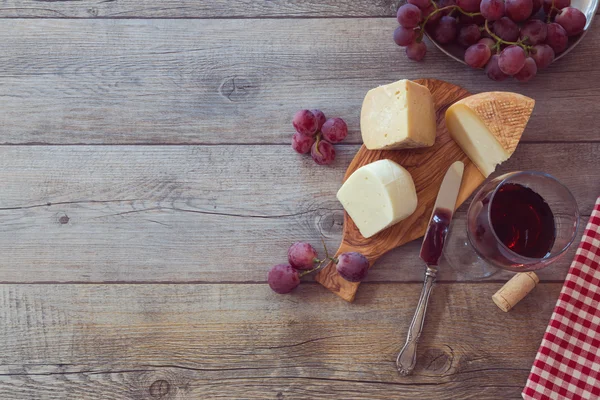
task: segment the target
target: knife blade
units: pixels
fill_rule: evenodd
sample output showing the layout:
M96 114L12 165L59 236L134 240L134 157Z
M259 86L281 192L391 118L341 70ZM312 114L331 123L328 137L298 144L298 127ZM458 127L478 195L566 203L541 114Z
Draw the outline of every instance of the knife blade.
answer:
M460 160L451 165L446 173L441 185L421 248L420 257L427 265L433 266L437 266L442 253L443 248L450 224L455 208L464 170L464 165Z
M409 375L415 368L417 344L422 331L429 299L438 270L437 266L440 258L455 208L464 170L464 164L458 160L450 166L442 182L421 248L420 257L427 265L424 283L415 313L409 328L406 342L399 354L396 362L399 373L404 376Z

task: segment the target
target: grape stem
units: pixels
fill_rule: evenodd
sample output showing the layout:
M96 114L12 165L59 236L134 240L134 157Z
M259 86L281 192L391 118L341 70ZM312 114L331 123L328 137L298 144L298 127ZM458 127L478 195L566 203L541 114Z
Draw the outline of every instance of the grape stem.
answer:
M470 17L474 17L482 14L480 12L470 13L465 11L461 8L459 6L453 5L448 6L440 8L436 5L434 1L432 1L435 9L432 13L430 13L420 25L420 33L415 42L421 42L423 38L425 27L431 17L438 13L449 10L452 12L456 10L465 15Z
M489 29L488 21L486 18L484 27L485 31L496 41L494 48L498 54L500 50L500 44L514 45L518 46L524 49L528 54L533 46L528 46L522 43L529 38L525 37L520 40L516 42L505 41L496 35Z
M320 156L322 155L320 151L319 150L319 145L321 138L321 133L320 131L317 135L316 141L315 152L316 152L318 156Z
M324 240L322 236L321 239L324 249L325 254L325 258L322 260L317 259L319 258L314 258L313 263L317 263L320 264L316 267L312 269L303 272L299 274L299 277L302 277L311 273L317 271L322 268L324 262L334 259L329 256L329 254Z
M555 6L555 0L552 0L550 9L547 16L547 23L550 23L551 21L551 17L554 11L559 11Z

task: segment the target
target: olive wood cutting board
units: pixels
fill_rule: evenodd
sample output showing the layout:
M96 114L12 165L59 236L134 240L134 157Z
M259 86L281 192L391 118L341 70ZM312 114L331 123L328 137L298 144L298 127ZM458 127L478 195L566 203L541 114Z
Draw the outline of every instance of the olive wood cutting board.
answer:
M359 252L366 256L371 266L386 252L423 236L426 230L442 180L450 165L456 161L461 161L466 165L456 207L464 202L485 179L475 165L451 138L445 125L445 112L450 105L470 95L470 93L458 86L437 79L420 79L414 81L427 87L431 92L435 103L437 124L437 135L435 144L430 148L395 150L369 150L363 145L350 164L345 174L344 181L359 167L381 159L390 159L401 165L411 173L416 187L418 202L417 210L408 218L369 238L364 238L348 214L344 212L344 224L342 242L336 254L354 251ZM332 261L316 275L316 280L324 286L345 300L353 302L359 283L349 282L340 277Z

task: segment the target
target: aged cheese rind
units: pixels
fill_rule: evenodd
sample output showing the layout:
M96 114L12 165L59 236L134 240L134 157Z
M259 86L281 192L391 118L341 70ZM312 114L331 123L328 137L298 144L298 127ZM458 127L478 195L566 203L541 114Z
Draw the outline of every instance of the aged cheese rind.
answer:
M428 88L408 80L401 80L393 83L375 88L369 91L365 97L361 111L361 129L363 141L366 147L371 150L382 149L392 149L415 148L432 146L435 141L437 128L436 123L435 108L433 98Z
M515 150L530 117L535 103L533 99L515 93L505 92L487 92L471 96L459 101L451 106L446 113L446 122L450 135L477 166L484 176L489 176L495 169L497 165L507 160Z
M356 170L346 181L338 191L337 197L364 237L368 238L408 217L417 209L417 195L412 177L407 170L391 160L383 159L364 166Z

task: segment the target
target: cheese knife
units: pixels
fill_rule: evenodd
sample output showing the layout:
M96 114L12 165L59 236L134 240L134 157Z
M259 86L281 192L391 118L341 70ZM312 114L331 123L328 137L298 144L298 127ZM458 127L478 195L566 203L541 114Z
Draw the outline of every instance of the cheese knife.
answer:
M409 375L415 368L417 344L421 334L425 318L429 298L437 275L439 262L455 208L464 170L464 164L458 160L450 166L442 182L423 241L419 257L426 263L425 282L418 303L416 311L409 328L406 342L399 354L396 362L399 373L404 376Z

